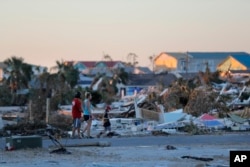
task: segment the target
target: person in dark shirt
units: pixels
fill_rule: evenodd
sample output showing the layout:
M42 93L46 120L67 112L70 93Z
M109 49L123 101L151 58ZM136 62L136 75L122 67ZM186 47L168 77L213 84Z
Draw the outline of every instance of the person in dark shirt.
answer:
M103 123L104 131L100 132L97 136L99 138L102 134L111 132L111 125L109 116L109 112L111 109L112 108L108 105L105 109L105 111L102 119Z

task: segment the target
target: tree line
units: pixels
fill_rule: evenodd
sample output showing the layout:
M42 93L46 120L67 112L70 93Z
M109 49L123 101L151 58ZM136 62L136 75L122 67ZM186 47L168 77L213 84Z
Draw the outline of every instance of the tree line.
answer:
M74 96L75 92L80 91L83 95L87 91L92 93L93 97L93 103L95 104L101 102L110 102L114 96L118 92L116 85L118 82L125 83L127 82L128 76L126 72L122 69L117 69L114 73L113 77L107 77L101 74L96 75L90 87L84 88L77 86L79 80L79 76L80 72L74 68L73 64L68 64L66 65L62 62L56 61L56 65L57 73L50 73L45 69L43 69L38 66L34 66L29 64L25 62L23 58L14 56L3 61L6 66L4 69L4 73L5 75L1 83L0 88L0 106L26 106L30 105L33 111L36 115L36 119L44 119L45 115L46 105L46 99L50 97L50 110L53 111L58 110L58 106L63 105L67 105L71 104L72 99ZM93 91L91 87L101 77L103 77L102 83L100 85L97 91Z

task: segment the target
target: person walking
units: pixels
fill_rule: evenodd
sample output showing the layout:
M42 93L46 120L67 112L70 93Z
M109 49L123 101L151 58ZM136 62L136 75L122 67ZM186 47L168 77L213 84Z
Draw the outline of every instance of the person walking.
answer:
M102 120L103 122L104 131L101 132L97 135L98 139L101 135L105 134L108 135L109 132L111 132L111 125L110 121L109 112L111 109L112 108L108 105L107 105L104 112Z
M85 96L85 99L83 103L83 113L84 121L86 121L87 125L85 126L83 130L83 134L87 131L86 139L87 138L93 138L90 134L91 127L92 123L92 106L90 101L92 97L90 93L88 91Z
M79 92L77 92L74 97L73 101L72 102L72 115L73 121L72 134L72 138L75 138L75 132L77 129L78 134L78 138L82 138L81 135L80 131L81 123L82 112L82 108L81 93Z

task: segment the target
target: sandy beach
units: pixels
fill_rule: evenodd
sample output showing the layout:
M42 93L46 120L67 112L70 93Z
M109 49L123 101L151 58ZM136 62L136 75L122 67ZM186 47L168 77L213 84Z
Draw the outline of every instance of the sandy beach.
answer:
M10 151L5 151L3 148L0 152L0 167L24 167L31 166L40 167L49 166L72 167L78 166L79 167L128 167L126 166L135 167L141 166L146 167L201 167L205 166L220 167L229 166L229 154L231 150L249 150L249 143L242 143L230 145L226 144L225 145L201 144L196 144L188 145L179 144L173 146L177 149L168 149L166 145L141 146L129 147L124 146L120 147L66 147L66 150L72 154L63 154L51 153L49 152L56 149L52 147L47 148L25 149ZM197 159L187 158L181 158L184 156L190 156L198 158L206 158L211 160L209 161L205 161Z
M43 167L47 166L58 167L126 167L136 167L140 166L147 167L203 167L207 166L212 167L229 167L230 151L237 150L250 150L249 142L243 142L236 140L240 134L236 132L233 136L234 141L222 138L222 144L216 144L210 141L215 137L202 136L196 135L188 140L183 135L166 138L166 141L172 142L170 146L172 146L177 149L168 149L167 145L159 144L139 146L135 145L131 146L126 146L126 144L119 146L115 146L111 145L106 147L95 146L73 147L64 147L72 154L64 154L50 153L55 147L46 147L31 149L23 149L11 151L5 151L5 137L0 138L0 167ZM247 131L244 138L249 138L250 135ZM117 139L119 143L127 138L123 137L122 139ZM202 143L195 141L200 141L201 137L203 141ZM105 140L105 137L99 140ZM223 136L222 132L219 136ZM203 160L207 158L207 162ZM190 141L193 141L190 145ZM190 157L188 158L182 158L184 157Z

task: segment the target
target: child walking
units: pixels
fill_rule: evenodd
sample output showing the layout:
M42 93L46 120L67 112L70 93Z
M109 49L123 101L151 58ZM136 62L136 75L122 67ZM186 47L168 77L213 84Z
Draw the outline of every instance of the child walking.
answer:
M104 131L100 132L97 136L99 138L102 134L106 133L106 134L110 132L111 132L111 125L109 116L109 112L111 109L112 108L108 105L105 109L105 111L103 117L103 123Z

